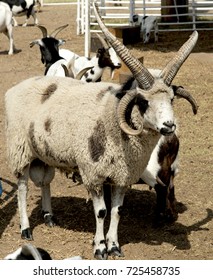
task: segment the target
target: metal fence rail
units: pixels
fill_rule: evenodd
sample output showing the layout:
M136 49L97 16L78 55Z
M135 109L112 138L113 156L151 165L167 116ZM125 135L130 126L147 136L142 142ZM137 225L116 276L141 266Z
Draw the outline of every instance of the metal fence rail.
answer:
M146 16L153 15L159 17L158 26L159 32L180 31L207 30L213 30L213 1L205 0L149 0L98 0L99 5L99 9L106 25L109 27L133 25L132 17L135 14ZM92 6L92 0L72 0L68 3L62 3L64 0L52 0L58 2L54 5L71 4L77 4L76 18L77 28L77 35L85 34L85 56L89 56L90 53L91 33L96 32L100 32L99 27L94 16ZM48 4L51 5L51 0L48 0ZM47 4L44 0L44 5ZM172 14L170 9L173 9Z
M120 0L99 0L100 10L107 26L117 26L132 25L132 18L133 14L137 14L146 16L153 15L159 17L159 32L172 31L179 31L202 30L213 30L213 1L200 1L192 0L184 1L188 4L177 4L181 2L176 0L170 1L170 5L162 5L163 1L157 0L152 0L148 1L144 0L140 1L126 0L118 1ZM90 22L91 32L97 32L98 28L96 26L98 27L91 9L90 18ZM84 21L85 15L79 18L82 24L80 25L82 30L78 30L78 33L84 33L84 25L85 27ZM86 0L78 0L80 6L84 5ZM169 11L173 8L173 13L167 13L162 11ZM117 6L121 4L123 6ZM187 12L181 12L185 10Z

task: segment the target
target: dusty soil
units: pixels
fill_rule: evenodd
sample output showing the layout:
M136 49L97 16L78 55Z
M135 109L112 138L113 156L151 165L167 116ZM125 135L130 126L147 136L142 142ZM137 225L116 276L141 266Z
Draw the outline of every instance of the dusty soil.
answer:
M180 149L180 171L175 181L179 213L179 218L175 223L158 228L152 227L155 205L155 191L149 191L148 185L135 185L127 192L124 205L125 210L120 222L119 231L119 239L121 247L126 259L136 260L141 259L213 259L213 206L212 183L213 149L213 92L213 56L212 52L213 32L200 32L198 44L179 72L175 79L174 84L183 86L191 92L199 105L198 115L193 115L189 104L183 100L176 100L174 106L179 125ZM49 228L44 225L40 214L41 209L40 190L29 184L28 212L34 237L33 244L46 249L54 259L61 259L75 255L81 255L86 259L93 259L92 248L92 242L95 229L95 224L92 203L86 201L87 193L83 186L77 186L58 172L52 185L52 203L54 212L58 222L54 228ZM12 56L7 56L8 42L5 36L0 33L0 173L4 191L0 199L0 259L26 241L20 239L19 224L19 218L17 210L17 192L16 180L11 173L7 165L4 130L4 95L7 89L22 80L37 75L43 75L44 67L40 60L40 55L38 47L30 48L29 43L33 40L41 37L41 31L36 27L32 25L25 28L19 26L14 29L14 36L16 47L20 51ZM51 31L58 26L69 23L69 27L60 33L60 37L66 39L65 47L83 55L84 51L84 36L76 36L76 6L60 6L54 7L46 6L38 16L41 24L47 27ZM162 68L188 37L190 33L184 32L180 33L161 33L158 44L151 43L145 46L141 43L133 46L128 46L137 57L144 56L146 66ZM23 17L17 19L19 23L25 22ZM109 77L106 73L105 80Z

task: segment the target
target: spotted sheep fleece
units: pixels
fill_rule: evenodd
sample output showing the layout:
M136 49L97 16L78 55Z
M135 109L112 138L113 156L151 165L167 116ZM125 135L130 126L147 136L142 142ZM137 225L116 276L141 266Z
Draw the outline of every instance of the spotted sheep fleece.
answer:
M152 150L161 136L155 132L150 132L142 136L130 136L126 134L121 130L117 120L116 111L119 100L116 94L122 86L111 83L101 83L88 85L80 81L69 78L55 77L35 77L24 81L20 84L10 89L6 94L7 135L9 163L12 170L16 176L23 172L23 168L29 164L33 159L38 158L47 164L67 172L72 172L74 168L78 167L84 184L88 189L100 186L108 177L116 184L122 186L127 186L137 182L148 162ZM17 156L17 149L22 151L22 155ZM14 95L16 95L16 101L13 102ZM137 108L134 113L137 114Z

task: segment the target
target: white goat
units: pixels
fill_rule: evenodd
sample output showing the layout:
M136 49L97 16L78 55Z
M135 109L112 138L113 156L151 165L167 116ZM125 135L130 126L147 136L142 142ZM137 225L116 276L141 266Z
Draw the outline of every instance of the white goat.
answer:
M27 214L26 205L27 186L29 176L36 186L42 187L42 206L46 222L52 226L52 212L50 200L50 183L54 177L54 169L58 168L65 172L74 172L77 168L80 173L83 183L90 193L92 198L96 221L96 231L94 239L94 254L96 258L106 259L108 254L114 254L121 256L117 230L120 217L119 212L127 188L138 181L148 163L151 154L161 135L169 136L175 132L176 126L172 105L172 101L175 95L171 85L172 81L182 65L191 52L198 38L196 30L175 56L161 72L157 78L152 75L139 60L134 57L125 46L110 33L101 20L96 9L96 4L93 4L96 18L105 36L120 57L129 68L138 83L138 88L122 90L123 86L112 83L92 83L88 84L71 78L53 77L35 77L24 81L7 91L5 98L5 103L8 158L11 169L18 179L18 200L22 237L26 239L32 239L32 235ZM109 181L112 185L111 221L105 240L104 229L104 219L106 215L106 207L103 194L103 185Z
M150 36L153 29L154 31L155 42L158 42L158 18L155 16L147 16L133 15L133 23L135 23L135 25L140 25L141 29L141 38L143 38L143 42L146 43L148 43L150 39Z
M0 32L4 33L7 36L9 40L9 50L8 54L11 55L14 53L15 47L13 41L13 34L12 17L12 13L8 5L2 2L0 2Z
M87 82L100 82L104 71L106 68L110 68L111 72L111 78L113 78L114 72L115 69L119 69L121 66L121 62L113 48L107 44L105 40L98 34L97 35L103 46L103 47L98 49L96 55L94 55L91 59L83 56L80 56L73 52L69 50L65 49L59 49L59 55L68 61L72 60L74 62L72 66L72 71L75 77L77 73L78 73L83 69L87 67L91 67L93 68L89 70L82 76L81 80Z
M1 0L1 1L6 3L10 6L13 16L13 25L15 26L19 25L18 24L15 18L17 15L18 17L21 16L26 15L26 20L24 24L21 26L27 26L28 21L30 17L31 16L32 16L34 20L34 24L36 25L38 24L38 20L36 15L34 7L35 5L35 0L15 0L17 1L9 0Z

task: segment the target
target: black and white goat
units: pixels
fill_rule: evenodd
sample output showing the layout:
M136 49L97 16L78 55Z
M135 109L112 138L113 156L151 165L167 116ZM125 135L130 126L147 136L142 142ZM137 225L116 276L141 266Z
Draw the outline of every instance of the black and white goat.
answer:
M45 63L45 70L44 75L49 76L59 76L63 77L65 76L74 77L74 75L71 68L73 64L73 58L69 60L69 61L60 56L59 51L59 46L65 43L65 40L55 38L58 33L68 26L69 25L65 25L55 29L49 36L47 30L44 26L38 26L38 28L42 31L43 37L43 38L35 40L30 43L30 47L33 47L35 45L39 45L41 54L41 60L44 65ZM81 69L83 71L81 71L76 74L76 79L80 79L85 72L89 69L91 69L91 67L87 67L85 70L85 68Z
M140 25L141 29L140 30L141 34L141 38L143 38L143 42L146 43L148 43L150 39L151 31L154 30L155 43L156 42L158 42L158 20L156 16L141 16L136 14L135 16L134 14L132 20L135 25Z
M18 24L15 18L17 16L21 16L26 15L26 20L24 24L21 26L27 26L30 16L32 16L34 20L34 24L37 25L38 25L38 21L34 7L35 5L35 0L1 0L1 1L6 3L10 6L13 16L13 25L15 26L19 25Z
M14 252L7 255L4 259L5 260L52 260L52 259L49 253L45 250L41 248L36 247L28 242L20 247L15 251ZM79 256L75 256L73 257L66 259L68 260L79 260L83 259Z
M12 13L9 7L6 3L0 2L0 32L4 33L8 38L9 40L9 50L8 54L11 55L13 54L15 47L14 48L13 38L13 34L12 17Z
M61 39L56 39L56 35L61 31L69 25L67 24L68 25L64 25L57 28L52 32L48 35L47 29L43 26L38 25L38 28L42 31L43 37L40 39L35 40L30 43L30 47L32 47L35 45L39 45L41 54L41 60L42 62L45 66L45 70L44 75L48 75L52 76L56 75L60 76L64 76L64 71L60 64L62 64L66 63L66 60L62 58L59 54L59 46L65 43L65 40Z
M114 49L110 46L107 43L98 33L97 35L103 46L103 47L99 48L96 53L91 59L84 56L80 56L73 52L69 50L65 49L59 49L59 55L64 58L68 61L73 60L73 65L72 70L74 74L74 76L82 70L83 68L87 67L91 67L93 68L89 70L82 76L81 80L87 82L97 82L101 81L102 76L106 68L110 68L111 72L111 78L113 77L114 71L115 69L119 69L121 66L121 62Z

